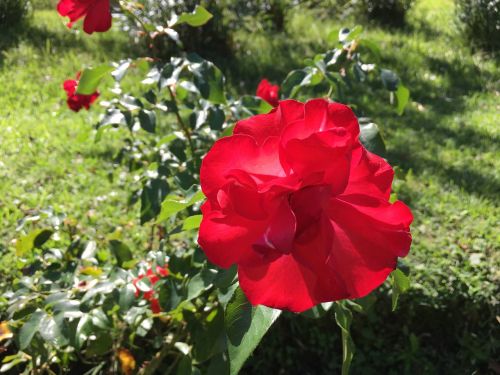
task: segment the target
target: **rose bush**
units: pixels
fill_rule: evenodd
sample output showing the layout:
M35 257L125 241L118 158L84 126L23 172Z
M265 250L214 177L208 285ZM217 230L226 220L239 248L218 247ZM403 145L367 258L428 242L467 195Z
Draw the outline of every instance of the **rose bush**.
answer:
M5 304L10 333L6 345L10 354L0 371L16 373L41 369L56 372L86 371L90 373L117 372L117 356L123 369L138 366L140 374L152 374L159 369L181 373L236 374L283 309L319 316L332 309L343 336L343 373L347 373L354 350L349 330L353 310L364 311L362 304L352 301L379 286L409 249L411 213L403 203L389 201L393 172L387 161L376 155L385 145L376 125L364 121L359 124L349 107L321 98L303 104L293 100L279 101L279 91L284 98L314 91L325 98L340 100L344 89L354 82L363 82L370 72L379 71L385 87L397 97L400 114L409 97L396 74L366 63L360 29L340 30L333 49L310 60L305 68L290 72L280 86L261 81L258 96L233 96L226 91L224 75L214 64L191 52L163 62L156 58L125 59L119 62L83 69L81 77L65 82L69 108L76 111L93 103L107 80L113 80L113 90L103 91L105 111L96 125L96 142L109 130L123 129L123 145L112 162L124 166L123 175L130 174L130 207L138 205L139 220L151 233L143 248L132 249L121 240L121 228L104 236L94 233L88 239L73 222L47 212L37 212L19 224L20 235L15 245L20 264L12 289L0 302ZM170 18L167 25L151 25L137 4L122 1L119 8L141 25L147 43L162 34L177 42L176 25L200 26L212 17L202 6ZM72 22L84 17L84 32L104 31L111 23L108 1L60 0L58 10ZM407 287L406 276L398 268L391 276L393 304ZM127 91L121 83L127 77L132 80L133 92Z
M201 187L208 199L202 207L203 219L200 228L199 243L210 261L225 268L237 263L240 286L252 303L299 312L304 311L322 302L363 297L381 284L396 267L397 258L407 255L411 242L409 228L412 218L410 210L401 202L389 203L393 171L385 160L366 150L359 141L359 125L353 113L347 106L317 98L304 104L291 100L281 101L276 109L267 114L255 116L237 123L233 135L217 141L203 160L200 175Z

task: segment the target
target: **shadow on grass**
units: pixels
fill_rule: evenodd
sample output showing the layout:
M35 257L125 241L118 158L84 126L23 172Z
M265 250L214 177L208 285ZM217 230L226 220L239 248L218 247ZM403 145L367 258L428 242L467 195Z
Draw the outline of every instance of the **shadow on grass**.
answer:
M27 23L29 24L12 29L0 34L0 67L4 66L5 58L5 53L23 43L38 50L38 51L52 54L56 54L62 51L72 51L94 55L99 54L104 55L111 60L130 56L134 57L139 53L139 49L125 37L116 38L116 36L122 34L100 35L94 35L90 37L84 36L68 30L62 30L60 31L52 30L42 25Z

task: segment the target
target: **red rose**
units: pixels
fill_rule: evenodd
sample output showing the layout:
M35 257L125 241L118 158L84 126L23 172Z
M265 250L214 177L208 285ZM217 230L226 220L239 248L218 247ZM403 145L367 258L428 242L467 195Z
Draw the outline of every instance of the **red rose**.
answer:
M148 277L152 287L159 281L161 277L167 277L169 274L166 264L165 267L156 266L156 273L150 267L145 274L140 275L132 281L132 283L136 289L135 294L136 298L140 296L142 291L137 287L137 283L144 278ZM150 302L151 309L153 313L157 313L161 312L160 304L158 299L154 297L154 292L155 291L151 290L143 293L143 298Z
M200 173L201 187L208 199L202 206L203 217L198 241L210 261L224 268L237 264L240 285L251 303L298 312L306 310L321 302L358 298L366 295L381 284L396 266L397 258L407 256L411 243L410 224L413 219L410 209L402 202L388 203L394 171L384 159L366 150L358 140L359 126L355 116L348 106L316 98L304 104L291 100L281 101L278 107L267 114L255 116L237 123L233 135L218 140L203 160Z
M279 100L279 85L272 85L266 78L262 79L257 88L256 95L257 96L263 99L267 102L274 107L278 106Z
M76 94L76 89L78 85L78 80L66 80L63 85L63 87L67 94L67 104L70 109L76 112L80 111L84 106L88 110L93 102L99 97L99 93L97 91L90 95L86 95ZM80 73L77 74L77 79L79 79Z
M71 28L74 22L85 16L83 28L86 33L91 34L94 32L104 32L109 30L112 24L109 0L60 0L57 6L58 13L62 16L69 16L70 22L66 25Z

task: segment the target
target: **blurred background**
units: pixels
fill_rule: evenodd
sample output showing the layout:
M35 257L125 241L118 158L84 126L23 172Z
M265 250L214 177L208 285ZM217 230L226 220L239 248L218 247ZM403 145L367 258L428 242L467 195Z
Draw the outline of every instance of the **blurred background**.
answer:
M343 27L363 26L366 36L379 44L384 65L398 72L411 92L411 102L401 118L389 106L387 92L353 90L349 95L358 96L356 114L368 113L381 126L387 146L387 159L394 165L398 178L394 187L397 196L412 208L415 218L412 230L414 241L410 255L403 260L412 278L411 290L401 297L397 311L392 313L390 300L383 287L366 301L374 308L355 319L352 330L357 349L352 374L500 374L499 286L500 276L500 63L500 1L490 0L304 0L209 0L201 2L215 17L202 28L180 28L182 48L160 38L153 47L164 59L180 50L194 51L217 64L226 76L230 92L253 94L261 77L280 83L289 71L303 66L304 60L328 49L333 36ZM94 144L92 124L98 120L98 111L71 113L66 106L62 82L87 65L149 54L139 41L133 25L125 19L115 23L110 33L89 36L80 31L69 32L55 10L56 0L0 0L0 290L6 290L15 256L12 250L18 220L41 208L65 215L94 236L122 227L128 241L142 248L146 230L136 223L136 211L128 206L128 184L134 183L122 178L120 165L107 156L116 154L119 141L108 137ZM329 374L338 372L340 340L334 320L330 315L315 321L304 316L281 319L271 329L242 372L250 374ZM168 18L172 4L179 11L191 11L199 1L140 0L155 23Z

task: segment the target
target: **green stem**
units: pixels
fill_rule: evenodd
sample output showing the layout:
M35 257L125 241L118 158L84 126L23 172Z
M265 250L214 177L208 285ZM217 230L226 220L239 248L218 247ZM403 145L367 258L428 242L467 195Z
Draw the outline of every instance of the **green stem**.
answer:
M346 305L344 301L339 301L334 304L335 318L337 324L341 329L342 351L342 366L341 375L348 375L350 367L354 354L355 349L354 344L350 332L350 328L352 321L352 313Z
M195 159L195 155L194 151L195 151L194 145L192 140L191 133L189 128L185 123L180 115L178 108L178 103L175 95L172 90L171 86L167 86L171 99L174 102L175 106L175 110L174 112L176 116L178 122L182 130L188 141L190 150L191 151L191 155L193 158L194 161Z

